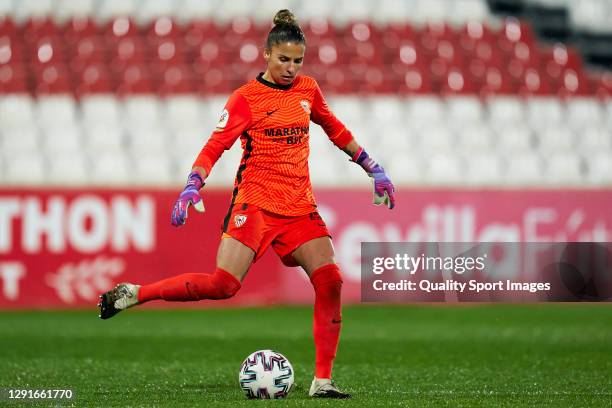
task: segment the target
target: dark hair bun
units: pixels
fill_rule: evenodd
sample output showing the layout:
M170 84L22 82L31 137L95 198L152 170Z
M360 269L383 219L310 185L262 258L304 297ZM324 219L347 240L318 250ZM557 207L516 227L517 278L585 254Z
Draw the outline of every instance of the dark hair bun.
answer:
M285 9L278 11L274 17L273 22L275 26L280 25L297 25L297 21L294 16L292 12L286 9Z

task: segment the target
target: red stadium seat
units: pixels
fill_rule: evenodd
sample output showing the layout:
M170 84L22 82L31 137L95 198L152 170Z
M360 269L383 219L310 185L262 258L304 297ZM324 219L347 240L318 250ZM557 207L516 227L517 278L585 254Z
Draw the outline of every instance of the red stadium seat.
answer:
M168 39L176 40L175 41L183 36L182 28L174 21L170 18L165 16L164 17L160 17L152 21L144 30L146 34L147 41L154 43Z
M335 40L337 36L336 30L334 25L328 20L324 18L313 18L302 26L307 42L309 46L318 46L321 41L328 40Z
M173 65L171 66L164 66L154 67L159 78L161 84L158 90L160 94L166 96L166 95L192 93L195 91L195 80L193 72L190 66L186 65Z
M479 96L486 97L493 95L511 95L516 93L517 91L514 81L509 76L506 71L498 69L497 67L490 67L486 69L485 74L480 81L472 77L473 82L479 87Z
M24 53L23 46L20 41L18 37L0 36L0 65L7 64L16 63L14 62L20 63L24 62Z
M70 72L66 65L59 63L54 64L48 64L34 71L35 84L35 88L34 90L37 95L46 94L69 94L73 93L72 81L72 77Z
M391 67L392 72L398 75L400 79L407 71L417 67L422 70L429 66L430 62L430 58L429 57L418 43L411 40L403 40L395 51L394 55L390 56L388 60Z
M210 20L194 20L187 25L184 32L184 38L187 45L192 48L196 48L206 41L217 40L219 36L219 33L215 24Z
M470 77L464 74L462 70L458 68L451 68L445 76L444 80L441 85L440 92L444 95L450 95L454 94L458 95L469 94L473 94L476 92L476 88Z
M105 64L91 64L86 66L78 72L75 72L76 88L76 93L79 97L87 94L106 93L114 93L115 89L112 78L112 76Z
M580 96L589 96L594 94L591 84L586 75L581 72L578 72L568 69L563 72L559 89L559 96L563 97Z
M603 100L610 100L612 97L612 72L605 72L603 73L591 73L588 79L590 83L592 89L595 95L599 98Z
M196 88L199 94L204 95L224 94L232 91L238 86L243 85L240 83L234 82L228 71L218 67L211 67L211 68L202 73L200 77L197 77L196 84Z
M139 37L127 37L111 44L111 53L110 57L113 70L121 70L126 66L133 64L144 64L147 60L147 52L148 50L144 42Z
M60 29L51 18L43 17L32 17L25 22L23 26L23 37L26 43L35 43L40 39L46 37L60 37L62 33Z
M527 68L520 79L518 89L519 94L526 96L533 95L552 95L554 92L551 86L550 79L546 75L542 75L542 72L534 68Z
M434 89L428 70L425 69L421 70L415 67L405 72L397 90L401 94L428 94L433 93Z
M394 92L398 86L398 82L393 80L393 77L389 76L387 72L383 68L374 66L368 66L361 77L355 81L358 87L357 93L368 94L386 94Z
M47 38L42 38L32 44L29 48L29 60L33 66L43 66L48 64L65 63L66 60L64 48L64 44L59 37L45 37Z
M419 40L424 49L431 54L435 53L440 41L454 42L457 38L456 34L453 29L449 24L440 22L430 22L424 26L424 27L419 33Z
M98 37L84 37L78 41L72 46L72 50L70 64L73 71L81 71L85 66L93 64L107 64L107 57L105 43Z
M151 48L151 62L154 64L173 65L186 63L186 52L181 42L179 42L173 39L166 39L158 42Z
M139 36L139 31L138 27L134 21L130 18L126 17L116 17L108 22L104 30L104 35L108 41L113 42L117 42L125 38L133 38Z
M535 41L535 36L529 24L523 21L520 21L515 18L507 18L498 34L497 41L499 48L505 52L512 52L515 44L521 42L527 43L530 47L534 45Z
M16 64L6 64L0 65L0 94L17 93L30 93L30 88L28 84L26 73L26 69L24 65L15 63Z
M133 64L126 66L119 76L118 81L117 93L121 95L132 94L154 93L154 87L150 77L149 69L143 64L137 64L133 63Z
M10 16L0 16L0 37L7 36L11 38L19 37L19 29L13 20Z
M458 44L463 50L469 54L473 54L475 51L478 44L483 43L493 44L495 41L495 37L488 25L482 23L478 21L471 21L464 25L458 33Z
M247 40L253 40L263 45L265 40L257 26L250 19L240 16L235 18L226 25L220 28L223 45L235 48L239 47L241 43Z
M561 81L564 71L568 70L572 70L579 73L583 71L583 67L581 59L576 50L572 48L567 48L565 45L557 44L551 48L542 51L542 57L544 68L549 77L556 81Z
M96 24L93 19L86 17L79 17L77 16L67 21L66 25L64 27L64 32L63 36L66 42L70 44L75 44L83 40L99 36L101 34L101 30Z

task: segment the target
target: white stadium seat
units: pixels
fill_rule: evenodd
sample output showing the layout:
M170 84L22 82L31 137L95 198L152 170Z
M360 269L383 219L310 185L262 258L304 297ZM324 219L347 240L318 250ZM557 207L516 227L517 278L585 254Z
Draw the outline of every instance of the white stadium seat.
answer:
M14 7L14 16L17 21L23 21L27 19L32 17L37 18L44 17L50 14L53 9L55 5L53 0L15 0Z
M78 126L74 125L63 125L65 126L49 128L43 130L43 143L45 153L51 157L54 157L55 155L64 153L64 156L68 156L69 154L80 155L82 148L82 131Z
M159 17L169 17L174 14L174 10L177 5L177 0L141 0L141 1L135 15L138 23L146 24Z
M111 95L98 94L83 97L80 104L82 113L82 119L85 126L111 124L118 124L121 120L121 112L122 106L119 100L115 96Z
M211 18L215 13L220 4L218 0L203 1L201 0L176 0L175 15L181 22L189 21L195 19L202 19Z
M506 185L513 186L529 186L540 185L544 182L542 164L541 158L537 154L530 152L521 152L512 155L508 155L506 159L507 164L506 166L504 179Z
M100 0L98 7L94 16L98 21L104 22L115 17L122 16L132 16L136 14L138 8L138 4L136 0Z
M89 169L88 162L85 156L81 154L67 153L58 153L48 156L48 166L47 171L48 183L58 186L73 185L85 185L89 180Z
M16 94L11 95L0 95L0 130L20 128L34 125L36 121L35 111L36 107L35 103L30 95Z
M139 152L136 154L132 155L132 160L130 168L130 176L134 178L133 183L148 186L165 186L173 184L172 170L172 165L170 157L166 154Z
M551 152L568 151L573 150L573 141L574 137L572 131L565 126L555 125L544 128L535 134L537 135L539 142L539 151L543 154L547 154Z
M457 125L460 127L466 124L470 124L482 121L483 111L483 107L477 96L454 96L446 99L448 113L448 117L452 124Z
M440 186L449 186L459 184L462 182L462 177L463 171L461 161L457 155L449 153L436 153L429 156L424 156L424 165L426 168L425 180L430 184Z
M371 17L373 21L381 25L387 22L398 23L402 23L409 20L411 13L411 5L407 2L403 0L379 0L377 3L378 7L374 7Z
M533 149L534 145L531 129L523 125L518 125L504 128L498 131L497 139L498 141L497 146L499 153L516 152L525 152Z
M376 124L380 126L389 125L394 126L398 123L401 123L405 117L405 103L403 98L382 96L368 99L366 109L369 115Z
M558 186L564 186L579 185L582 178L581 162L580 157L574 154L565 152L566 153L557 153L550 156L545 160L544 176L547 183Z
M203 115L204 105L201 99L195 96L187 95L182 95L180 96L174 96L166 99L164 109L164 122L168 127L170 129L174 130L187 129L195 127L200 127L204 125Z
M411 125L420 125L432 123L439 123L446 118L446 105L440 98L428 96L421 96L417 97L408 98L407 105L407 113L406 122Z
M92 165L91 177L90 178L92 184L99 186L108 186L125 185L134 182L131 171L128 159L123 152L113 152L115 153L90 154L89 160Z
M152 127L143 125L141 126L127 127L126 132L128 147L135 155L139 152L163 152L167 151L167 134L159 127Z
M5 183L10 185L27 186L37 186L41 185L46 181L45 162L44 158L41 153L33 152L29 152L26 154L16 154L8 156L5 156L5 165L6 171L4 179Z
M588 125L597 125L602 121L603 115L603 110L601 105L595 98L574 98L566 101L566 112L565 114L566 120L572 129L579 130Z
M422 185L424 181L424 175L425 171L424 166L425 160L413 152L406 152L398 151L396 154L389 157L389 162L384 164L384 166L394 183L401 184L418 185ZM364 175L362 170L360 175L363 179Z
M536 129L553 124L561 123L564 117L564 112L561 100L555 97L533 97L527 99L526 105L527 109L527 118L530 125L535 129Z
M577 133L577 140L578 148L583 154L587 155L600 152L610 152L612 145L612 132L601 125L596 125L594 126L587 126L579 131Z
M119 152L123 151L125 145L124 136L124 132L122 128L116 125L106 125L100 126L91 126L86 128L86 141L85 145L88 151L96 153L105 152Z
M68 19L75 17L81 18L93 15L95 10L96 0L57 0L55 7L53 7L52 13L55 20L62 22Z
M417 146L419 146L423 154L430 155L439 152L443 152L450 151L456 144L456 137L448 127L440 124L432 124L423 128L417 138L418 139Z
M329 106L337 117L341 121L350 128L354 124L360 122L367 115L366 104L358 98L347 96L335 96L328 99Z
M0 135L2 143L0 145L2 154L7 158L14 155L24 154L34 154L38 152L41 145L38 128L33 125L29 125L21 128L12 129L3 131Z
M487 151L492 147L495 140L492 130L481 122L458 129L457 132L458 147L465 153L471 153Z
M161 114L162 112L160 99L155 96L150 95L144 96L130 96L125 98L123 106L124 110L124 123L129 127L136 127L145 125L150 126L158 126L161 122Z
M37 115L40 126L44 129L48 127L69 126L76 124L77 118L76 107L76 103L74 98L68 95L51 95L49 96L39 97L37 104Z
M604 186L608 187L612 186L612 153L608 151L609 152L602 152L589 155L584 158L587 170L587 179L590 184L596 186Z
M489 113L489 120L494 127L497 124L501 126L513 125L522 122L526 114L524 105L522 101L516 97L500 96L487 98L487 106Z
M465 154L465 181L467 185L482 186L498 186L503 183L503 164L500 158L494 154L480 153L473 154Z

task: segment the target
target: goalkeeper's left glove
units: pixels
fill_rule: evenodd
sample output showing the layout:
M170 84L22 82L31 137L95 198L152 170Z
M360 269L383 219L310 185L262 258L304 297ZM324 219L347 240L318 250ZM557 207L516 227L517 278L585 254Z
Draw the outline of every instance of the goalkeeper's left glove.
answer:
M193 205L196 210L200 212L204 212L205 208L201 197L198 191L205 185L200 175L196 172L191 172L188 178L187 184L174 205L171 216L171 224L177 227L185 224L188 213L189 206Z
M374 197L373 202L376 205L385 204L391 209L395 207L394 188L393 184L386 173L383 167L370 158L366 151L360 147L356 154L353 156L352 160L361 166L373 180L373 193Z

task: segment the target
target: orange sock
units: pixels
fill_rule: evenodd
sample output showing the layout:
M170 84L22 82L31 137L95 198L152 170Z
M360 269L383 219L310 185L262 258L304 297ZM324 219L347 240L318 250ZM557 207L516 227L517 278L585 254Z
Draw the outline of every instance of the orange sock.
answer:
M234 276L222 269L217 268L213 274L195 273L188 273L179 275L150 284L141 286L138 292L138 300L140 304L151 300L160 299L168 301L195 301L205 299L224 299L234 296L241 286L241 283Z
M334 264L328 264L314 271L311 275L310 279L313 285L315 292L313 331L316 352L315 365L315 376L318 378L330 378L337 349L341 327L341 291L342 281L339 268Z

